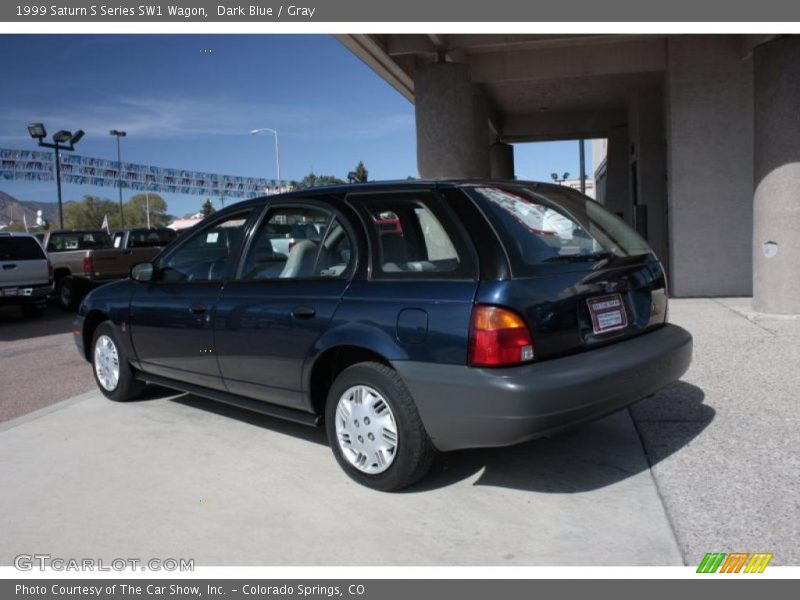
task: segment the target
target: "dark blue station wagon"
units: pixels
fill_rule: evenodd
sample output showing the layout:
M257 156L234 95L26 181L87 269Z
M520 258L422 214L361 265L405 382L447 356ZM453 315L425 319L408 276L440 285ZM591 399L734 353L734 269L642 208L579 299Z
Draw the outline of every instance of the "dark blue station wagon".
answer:
M397 490L418 480L427 472L437 451L511 445L615 412L678 379L690 365L693 339L684 329L667 323L667 287L663 268L642 237L594 201L569 188L542 183L483 181L420 181L320 188L240 202L214 214L165 249L154 262L134 266L129 279L95 289L81 304L75 330L77 346L92 366L101 393L114 400L131 400L150 382L309 425L325 425L335 458L348 475L358 482L380 490Z

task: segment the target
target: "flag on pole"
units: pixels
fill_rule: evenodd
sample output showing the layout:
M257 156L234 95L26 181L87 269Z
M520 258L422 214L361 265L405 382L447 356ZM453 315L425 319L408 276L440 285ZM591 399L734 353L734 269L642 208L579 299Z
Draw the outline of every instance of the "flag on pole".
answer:
M104 217L101 227L101 229L103 229L108 233L110 234L110 230L107 213Z

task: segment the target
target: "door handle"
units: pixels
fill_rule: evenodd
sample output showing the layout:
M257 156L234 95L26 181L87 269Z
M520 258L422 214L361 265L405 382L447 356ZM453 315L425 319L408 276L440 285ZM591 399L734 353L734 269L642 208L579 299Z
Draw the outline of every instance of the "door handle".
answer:
M315 309L311 307L300 306L293 309L292 314L295 318L300 319L310 319L314 317L316 313Z
M3 265L3 267L4 270L9 270L16 269L17 265L15 264L7 264Z
M202 314L206 312L208 308L204 305L195 303L197 304L191 304L190 311L194 314Z

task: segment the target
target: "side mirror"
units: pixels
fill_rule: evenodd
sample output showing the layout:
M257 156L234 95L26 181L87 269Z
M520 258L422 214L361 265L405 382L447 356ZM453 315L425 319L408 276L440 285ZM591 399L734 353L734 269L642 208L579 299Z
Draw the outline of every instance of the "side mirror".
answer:
M130 271L130 278L135 281L144 282L153 281L155 270L153 263L149 262L145 262L143 263L139 263L133 266Z

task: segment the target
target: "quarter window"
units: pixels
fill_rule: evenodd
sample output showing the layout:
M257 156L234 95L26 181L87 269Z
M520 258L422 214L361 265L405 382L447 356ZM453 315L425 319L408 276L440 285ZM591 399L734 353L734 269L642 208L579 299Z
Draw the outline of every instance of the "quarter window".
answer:
M460 270L464 257L457 249L452 225L448 220L442 221L443 215L435 213L430 202L425 197L396 196L384 198L378 197L356 201L365 212L375 244L373 275L388 277L429 273L434 274L453 274Z

